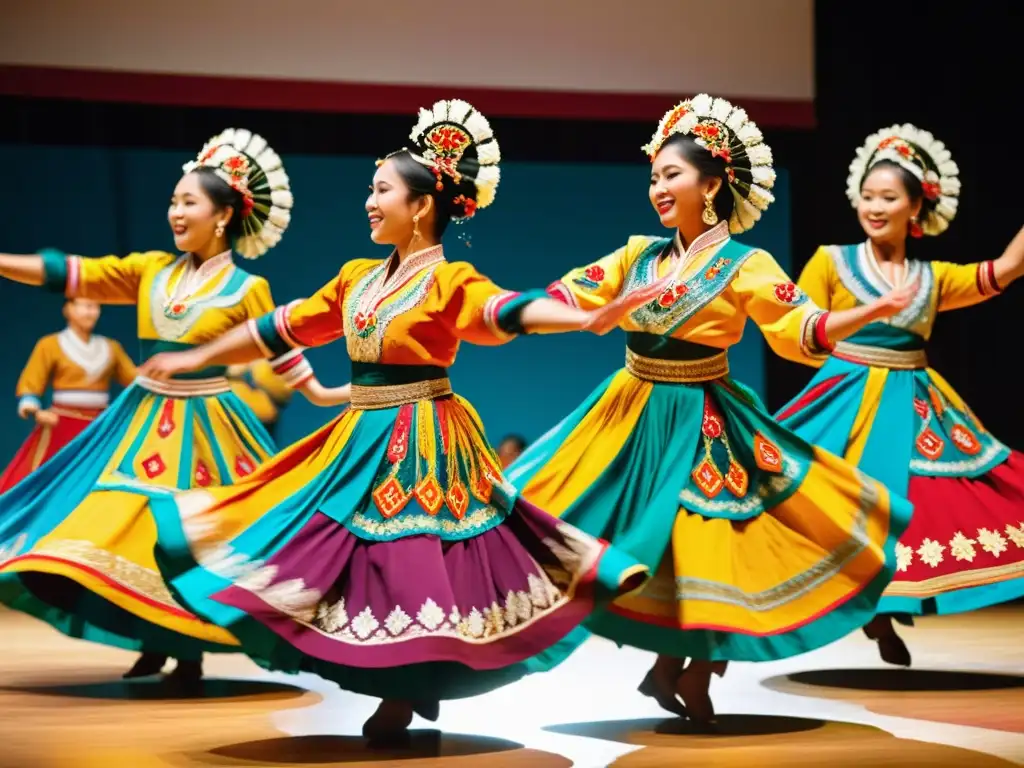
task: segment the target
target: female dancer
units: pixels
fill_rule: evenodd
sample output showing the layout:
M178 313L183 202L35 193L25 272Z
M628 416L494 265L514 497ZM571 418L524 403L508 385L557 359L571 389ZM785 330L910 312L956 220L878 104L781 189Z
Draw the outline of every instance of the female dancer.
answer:
M753 226L772 199L773 159L756 125L727 101L700 94L666 112L646 150L652 162L649 198L671 238L631 237L623 248L567 275L548 289L570 305L591 310L630 290L669 278L658 299L634 311L621 325L627 333L626 367L603 382L581 406L534 444L510 467L509 478L528 500L634 556L656 574L641 593L622 598L587 622L588 629L616 641L662 654L640 689L670 711L707 722L715 715L707 692L712 672L723 674L726 660L766 661L798 654L840 638L871 615L892 570L886 562L909 514L904 503L848 464L780 428L753 392L729 377L727 349L739 341L748 316L758 325L775 352L794 361L816 356L870 321L891 315L904 307L910 290L900 289L850 311L825 313L796 288L769 254L729 238ZM586 636L581 630L545 656L563 653Z
M156 531L146 506L151 495L186 488L230 485L249 474L274 451L269 436L254 416L230 391L222 367L212 366L194 375L158 382L141 377L56 457L0 497L0 602L45 620L68 635L144 652L126 678L158 673L170 655L180 660L171 680L191 686L201 677L201 650L235 651L238 643L224 630L201 621L172 600L155 566L153 553ZM156 251L89 259L49 250L37 256L0 255L0 276L102 303L138 304L138 334L144 354L194 346L273 308L268 283L233 264L232 246L245 257L256 258L278 242L288 222L292 198L280 159L261 137L232 128L207 144L196 163L189 163L171 198L168 217L181 256ZM332 401L299 352L280 357L277 370L315 399Z
M331 423L287 449L236 486L185 493L153 505L160 531L161 568L173 590L194 610L230 630L254 659L282 671L312 671L349 689L385 699L363 728L371 738L402 734L415 712L436 719L439 700L474 695L511 681L525 670L513 666L556 642L591 612L595 603L641 585L647 573L635 561L519 500L503 476L478 416L468 402L453 393L447 371L461 342L498 346L524 331L611 330L626 312L655 295L650 289L589 312L568 308L539 292L527 295L503 291L466 262L448 262L440 241L449 221L468 218L495 199L500 151L486 118L464 101L452 100L422 111L411 135L413 145L380 161L366 204L372 241L394 247L389 258L351 260L314 297L281 308L200 348L153 357L141 367L145 375L161 380L170 374L328 343L344 336L353 371L350 407Z
M37 425L0 478L0 493L6 491L53 456L91 423L109 403L109 389L113 380L126 388L135 378L135 365L117 341L92 334L101 313L96 301L79 298L65 300L63 312L68 324L63 331L43 337L37 343L17 383L18 415L22 418L32 418ZM42 408L42 397L50 386L53 390L50 408Z
M897 573L879 603L879 615L864 628L867 635L878 642L881 657L889 663L910 666L911 655L892 625L891 615L947 614L972 610L1024 595L1024 456L1009 449L987 431L948 383L928 365L924 349L938 312L970 306L996 295L1024 273L1024 228L998 259L964 265L907 258L907 236L940 235L955 216L960 188L957 167L945 146L929 133L905 123L872 134L858 150L847 181L847 195L868 238L864 244L820 247L802 272L799 285L817 304L837 311L867 305L894 286L918 285L908 308L886 321L873 323L838 345L806 389L779 413L779 420L802 437L845 458L914 504L913 520L897 545Z

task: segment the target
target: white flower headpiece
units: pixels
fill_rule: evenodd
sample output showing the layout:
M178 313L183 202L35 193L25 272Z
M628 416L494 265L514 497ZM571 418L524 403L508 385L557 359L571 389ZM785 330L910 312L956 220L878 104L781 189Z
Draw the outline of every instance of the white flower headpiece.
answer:
M247 130L230 128L206 142L196 160L185 164L182 169L186 174L200 167L211 168L215 174L243 195L243 209L234 213L242 218L242 233L233 246L245 258L256 259L278 244L290 222L293 200L289 180L279 156L262 137Z
M729 188L736 202L729 224L730 233L738 234L750 229L760 218L762 213L775 200L771 192L776 177L771 150L763 141L762 133L755 123L749 119L745 110L736 107L724 99L700 94L675 106L663 116L650 142L642 148L652 161L665 142L675 134L692 135L697 144L725 161Z
M476 191L475 198L455 201L463 206L464 214L455 219L468 219L477 211L493 203L500 178L500 149L488 120L470 104L461 100L437 101L430 109L420 109L418 121L409 135L414 145L413 158L433 171L439 192L443 187L442 177L446 175L458 183L465 177L473 181ZM479 167L470 172L463 162L464 154L472 148Z
M957 213L960 190L959 170L948 149L929 132L909 124L893 125L868 136L863 145L857 149L854 160L850 164L847 182L847 196L854 208L858 205L863 181L872 168L879 162L888 161L895 163L913 175L921 182L925 201L919 226L925 235L938 235L945 231Z

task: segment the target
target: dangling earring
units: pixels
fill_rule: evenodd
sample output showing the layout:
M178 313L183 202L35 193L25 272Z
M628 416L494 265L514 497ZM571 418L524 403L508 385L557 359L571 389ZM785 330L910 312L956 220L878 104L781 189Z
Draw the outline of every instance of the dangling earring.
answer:
M909 230L910 236L916 238L922 238L924 234L923 230L918 221L917 214L911 217Z
M225 231L225 226L224 222L218 222L215 229L215 234L218 238L223 236Z
M713 196L705 196L705 207L702 215L702 219L705 224L712 226L718 222L718 217L713 205Z
M421 237L419 229L419 214L413 216L414 229L413 232L413 240L420 239Z

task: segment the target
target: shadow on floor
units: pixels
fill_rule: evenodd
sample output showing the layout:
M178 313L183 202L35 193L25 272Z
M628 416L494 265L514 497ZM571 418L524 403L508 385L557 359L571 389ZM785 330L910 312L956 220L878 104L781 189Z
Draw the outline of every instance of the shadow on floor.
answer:
M280 766L322 764L369 763L391 761L417 761L438 759L437 765L444 765L447 758L487 757L487 764L493 766L535 766L539 768L569 768L571 761L557 755L524 748L522 744L502 739L462 734L449 734L434 730L412 730L404 743L392 745L375 745L358 736L323 735L277 738L239 743L209 750L205 756L248 762L255 765Z
M203 681L199 690L195 692L184 692L158 678L132 681L110 680L76 682L72 683L34 680L16 681L0 687L2 691L74 698L133 701L142 700L235 700L244 699L285 700L298 698L311 693L302 688L275 682L253 680L207 679Z
M1024 676L981 672L891 668L876 669L833 669L798 672L765 680L762 684L769 688L779 690L786 682L812 686L872 691L922 692L1002 690L1016 688L1024 688Z
M663 719L655 718L647 719L574 723L547 726L544 730L555 733L616 741L632 744L643 742L641 738L644 733L668 736L699 735L705 737L722 737L767 736L800 733L820 729L826 725L826 721L814 719L765 715L724 714L719 716L715 724L709 728L700 727L687 720L675 718Z

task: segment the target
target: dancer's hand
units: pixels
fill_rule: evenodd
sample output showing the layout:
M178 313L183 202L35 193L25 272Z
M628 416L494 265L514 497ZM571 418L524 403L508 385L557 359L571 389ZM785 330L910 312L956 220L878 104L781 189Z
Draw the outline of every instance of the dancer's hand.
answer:
M176 374L195 371L201 369L206 366L205 357L196 349L177 352L158 353L143 363L138 370L139 376L158 381L166 381Z
M618 297L601 308L589 312L590 318L582 329L599 335L605 335L618 326L621 320L627 316L635 309L653 300L662 294L670 282L670 278L666 277L653 284L639 288L629 293Z
M40 409L35 411L33 415L36 423L42 426L47 426L52 427L58 424L59 418L57 414L45 409Z
M351 399L351 383L338 387L326 388L314 377L307 382L300 388L306 398L315 405L323 407L329 407L349 403Z
M918 279L913 282L895 289L884 295L872 303L872 314L877 319L882 319L894 316L907 307L916 295L920 284Z

